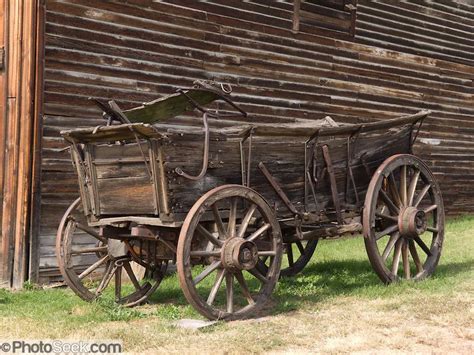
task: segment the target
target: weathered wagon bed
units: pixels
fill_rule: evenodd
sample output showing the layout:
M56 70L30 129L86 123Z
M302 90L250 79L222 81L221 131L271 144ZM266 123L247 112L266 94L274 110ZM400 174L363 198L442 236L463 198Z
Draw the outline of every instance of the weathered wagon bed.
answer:
M220 98L228 103L242 116L247 116L223 92L207 87L196 89L182 90L178 93L131 110L122 112L115 103L100 104L109 125L63 132L64 138L70 143L73 161L78 174L81 197L66 213L58 232L57 250L62 273L70 286L84 299L92 299L100 295L114 276L117 302L132 305L144 301L159 285L165 264L176 259L182 289L188 300L199 312L210 318L239 318L251 315L266 302L279 276L283 254L289 259L280 274L290 276L302 270L312 255L319 239L363 231L370 261L380 278L386 283L405 278L421 279L432 273L439 259L443 235L443 209L439 189L430 171L421 160L412 155L412 147L422 121L430 113L426 111L390 120L352 125L338 125L329 119L276 126L247 123L237 127L209 128L208 119L229 116L205 109L203 105ZM169 125L162 121L192 108L202 111L204 128ZM122 273L127 274L136 289L122 296ZM146 277L136 278L131 262L141 265L146 271ZM94 288L86 287L84 280L98 273L100 281ZM404 267L399 275L400 259ZM138 123L141 119L154 124ZM209 283L211 273L216 279Z
M134 215L160 216L160 192L153 190L162 174L166 180L168 200L168 208L162 206L161 210L174 214L174 222L184 219L184 215L202 194L225 183L243 184L247 174L251 177L248 185L260 192L268 199L275 199L275 193L263 174L259 173L258 163L262 161L294 203L298 204L305 199L305 154L314 156L311 163L322 168L326 165L320 147L327 145L330 151L341 202L352 207L362 200L373 170L388 156L399 153L408 153L411 148L412 125L429 113L421 112L415 115L389 121L338 127L324 127L325 121L302 127L301 123L279 127L253 125L210 130L209 165L206 175L199 181L191 181L175 173L176 168L183 167L192 172L199 172L202 163L200 152L203 148L203 131L195 127L169 128L140 124L128 124L120 126L110 126L62 132L65 139L71 142L84 143L85 160L76 164L88 164L92 180L87 191L96 204L93 208L96 216L127 215L130 211L130 206L134 206ZM313 195L308 196L306 209L311 211L316 208L323 210L332 203L327 193L330 184L329 176L320 168L321 177L316 190L317 207ZM242 165L240 145L244 137L248 140L250 132L252 136L251 162ZM357 189L346 186L348 163L352 170ZM150 165L150 156L152 162L164 160L163 171ZM347 157L347 141L351 138L351 158ZM244 144L242 151L247 155L248 147ZM126 144L116 144L117 141L130 141ZM276 208L284 215L285 208ZM141 143L136 143L135 133L139 138ZM151 181L147 168L152 174ZM146 163L141 151L145 153ZM315 145L314 138L319 138ZM312 147L310 152L308 141Z

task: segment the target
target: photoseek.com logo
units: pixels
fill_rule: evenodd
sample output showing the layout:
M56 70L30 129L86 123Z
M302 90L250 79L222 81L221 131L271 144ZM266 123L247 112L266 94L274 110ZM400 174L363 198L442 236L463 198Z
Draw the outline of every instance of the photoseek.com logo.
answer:
M77 341L55 340L21 340L1 341L0 339L0 352L9 353L15 353L19 354L26 353L32 354L67 353L83 353L106 354L115 354L123 352L122 343L121 341Z

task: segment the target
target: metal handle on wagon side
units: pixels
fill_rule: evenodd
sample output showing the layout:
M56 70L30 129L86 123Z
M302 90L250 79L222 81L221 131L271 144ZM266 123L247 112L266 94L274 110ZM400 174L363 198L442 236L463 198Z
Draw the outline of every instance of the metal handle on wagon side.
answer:
M203 153L203 159L201 171L198 176L193 176L186 173L179 167L176 168L175 171L177 174L191 180L198 180L200 179L206 174L208 166L209 150L209 128L207 118L207 113L206 111L203 115L203 121L205 132L204 144Z

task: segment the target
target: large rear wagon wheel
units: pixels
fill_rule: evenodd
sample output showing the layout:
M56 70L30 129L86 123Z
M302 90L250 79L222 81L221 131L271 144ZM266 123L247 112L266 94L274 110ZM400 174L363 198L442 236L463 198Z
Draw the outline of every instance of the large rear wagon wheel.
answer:
M256 316L269 299L279 277L282 254L282 238L279 224L272 210L263 198L252 189L238 185L225 185L211 190L200 198L190 210L184 222L179 239L177 253L177 269L180 283L186 298L197 311L209 319L239 319ZM266 271L262 273L256 266L262 262L266 263Z
M67 210L62 219L57 233L56 250L58 265L65 282L79 297L86 301L92 301L100 297L111 297L116 302L125 306L133 306L144 302L158 287L163 277L163 273L166 269L166 264L161 262L156 265L145 264L132 256L127 246L122 241L105 238L101 236L99 228L88 227L87 221L82 209L81 199L76 199ZM140 271L136 266L136 261L146 268L145 277L140 276Z
M440 258L444 237L444 210L441 192L433 174L425 163L420 159L412 155L400 154L388 158L377 170L371 180L366 196L363 215L364 240L370 262L377 274L384 283L396 282L403 279L420 280L429 276L434 272Z

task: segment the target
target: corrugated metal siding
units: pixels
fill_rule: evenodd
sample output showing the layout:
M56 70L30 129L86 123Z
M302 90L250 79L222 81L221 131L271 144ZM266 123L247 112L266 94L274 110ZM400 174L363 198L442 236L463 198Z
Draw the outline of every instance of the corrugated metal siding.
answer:
M435 112L423 127L420 138L433 144L419 144L418 150L430 163L440 179L449 212L471 211L474 206L474 194L470 188L474 177L474 153L473 51L467 48L472 40L473 21L467 10L473 7L445 0L438 4L420 1L405 3L361 1L358 10L359 21L355 38L350 40L346 34L303 23L298 34L291 33L292 4L261 1L213 1L201 2L188 0L156 2L146 0L120 1L47 1L45 90L42 193L41 242L41 269L42 281L56 274L53 247L55 229L65 208L77 195L76 177L72 170L68 153L60 151L65 146L58 134L61 129L102 123L99 111L86 100L88 96L117 99L120 105L126 108L171 92L178 86L191 85L194 79L212 79L234 83L234 99L251 114L252 120L263 122L290 122L297 118L318 119L328 114L338 121L355 122L360 118L383 119L427 108ZM181 118L185 122L198 123L192 116ZM414 34L428 38L422 46ZM211 125L226 125L232 122L211 122ZM405 17L420 20L416 21L405 21ZM409 41L402 41L405 32Z

